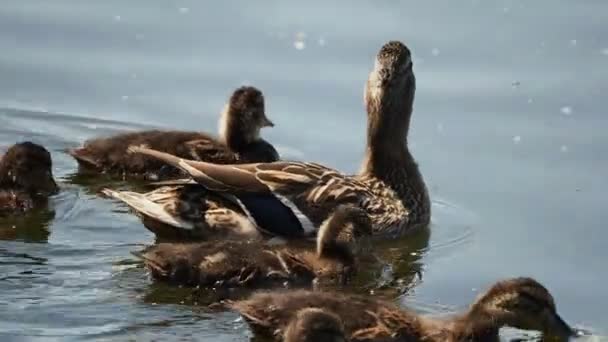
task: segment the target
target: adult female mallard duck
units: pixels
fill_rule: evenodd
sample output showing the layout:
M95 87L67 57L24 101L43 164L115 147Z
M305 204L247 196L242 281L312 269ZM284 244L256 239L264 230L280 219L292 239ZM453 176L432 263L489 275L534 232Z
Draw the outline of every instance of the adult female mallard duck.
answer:
M547 337L554 337L564 341L577 334L557 313L553 297L545 287L532 278L514 278L498 282L475 301L465 313L441 320L420 316L410 311L401 309L390 303L372 299L368 296L361 296L317 291L313 292L301 290L279 293L275 292L259 293L246 300L227 304L241 314L256 333L265 336L281 336L298 316L300 310L316 309L339 318L347 341L429 341L499 341L498 333L501 327L506 326L527 330L541 331ZM335 325L336 321L329 323Z
M50 154L44 147L30 142L21 142L10 147L0 160L0 216L23 213L41 204L45 203L48 197L58 191L58 187L53 177L52 170L52 162Z
M256 87L244 86L234 90L222 114L220 121L220 134L219 139L200 132L166 131L155 130L121 134L109 137L94 139L86 142L83 147L66 151L79 162L80 169L89 172L98 172L153 179L166 179L180 177L181 173L177 170L155 160L143 156L135 157L126 153L127 147L134 144L146 146L182 157L218 163L269 162L278 160L278 154L272 145L259 137L261 128L275 126L265 115L264 96Z
M142 259L154 279L183 285L207 287L246 287L253 288L277 286L285 284L309 286L315 280L323 281L335 279L345 282L356 269L356 256L351 243L356 243L358 238L371 234L370 222L366 214L359 208L340 206L330 220L324 223L319 232L315 251L301 241L284 244L266 244L261 241L248 241L226 240L197 243L163 243L149 247L141 252L133 254Z
M430 202L427 190L417 165L408 148L407 139L415 92L415 80L409 48L400 42L392 41L385 44L377 55L375 66L368 78L364 97L368 115L367 150L361 173L355 176L346 175L325 166L313 163L281 161L270 163L220 165L206 162L188 160L142 146L130 146L129 151L153 157L185 171L197 182L210 189L235 194L271 194L291 208L298 217L303 232L316 230L331 214L336 205L349 204L363 208L370 215L374 234L387 237L401 236L417 227L428 225L430 218Z

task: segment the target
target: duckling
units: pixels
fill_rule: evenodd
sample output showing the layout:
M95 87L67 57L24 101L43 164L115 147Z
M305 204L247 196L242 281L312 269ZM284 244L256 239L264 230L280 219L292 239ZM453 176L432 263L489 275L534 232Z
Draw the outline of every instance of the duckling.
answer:
M367 150L361 173L354 176L346 175L328 167L314 163L281 161L269 163L259 163L223 165L186 159L142 146L130 146L130 152L153 157L186 172L197 182L212 190L235 194L249 193L258 194L270 194L289 207L299 219L302 232L315 231L338 204L349 204L363 208L371 218L374 235L382 237L396 237L404 235L421 226L427 226L430 220L430 199L424 182L417 165L407 145L407 140L415 92L415 78L409 49L402 42L392 41L385 44L377 54L375 66L369 76L364 97L368 115Z
M401 309L390 303L373 299L367 296L350 295L341 293L299 290L287 292L261 292L244 301L228 302L227 306L240 312L255 332L265 336L277 336L275 332L286 332L300 310L312 308L338 316L344 326L344 330L348 341L430 341L499 341L498 333L501 327L508 326L526 330L540 330L544 335L565 340L576 333L557 313L553 297L545 287L533 279L521 277L499 281L484 294L478 297L465 313L441 320L420 316L411 311Z
M282 338L284 342L346 342L343 325L338 316L332 313L316 308L305 308L297 312L294 319L289 323L284 333Z
M134 255L142 259L154 279L187 286L218 287L226 288L245 287L251 288L270 287L287 284L301 286L309 286L315 281L338 280L344 284L356 270L356 240L371 233L370 223L367 216L361 209L348 206L340 206L324 224L317 237L316 251L305 244L292 243L282 244L267 244L261 241L251 241L226 240L197 243L162 243L149 247L141 252L135 252Z
M0 216L23 213L45 202L48 196L54 194L58 191L58 187L53 177L52 170L52 162L50 154L45 148L37 144L30 142L21 142L10 147L0 160Z
M172 179L183 175L178 170L150 158L136 157L126 154L127 146L134 144L142 144L158 150L184 157L218 163L271 162L279 159L278 154L274 147L259 136L261 128L275 126L265 115L264 98L262 92L255 87L243 86L234 91L223 111L220 120L220 135L218 139L204 133L194 132L154 130L121 134L105 138L94 139L86 142L83 147L66 151L78 161L81 171L97 173L97 172L152 179Z

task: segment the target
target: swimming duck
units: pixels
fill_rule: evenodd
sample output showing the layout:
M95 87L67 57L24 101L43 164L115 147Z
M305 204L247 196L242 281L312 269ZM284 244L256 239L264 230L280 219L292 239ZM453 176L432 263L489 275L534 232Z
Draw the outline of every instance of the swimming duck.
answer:
M45 148L37 144L30 142L21 142L10 147L0 160L0 216L23 213L46 201L47 197L57 192L58 187L53 177L52 170L52 162L50 154Z
M286 292L265 292L255 294L247 300L228 303L228 306L241 313L245 319L256 333L265 336L277 336L277 332L285 332L301 310L313 308L338 317L343 325L348 341L429 341L499 341L498 335L500 327L507 326L527 330L538 330L546 336L565 340L577 333L557 313L553 297L545 287L533 279L521 277L499 281L484 294L478 297L465 313L442 320L419 316L413 312L401 309L390 303L373 299L368 296L349 295L342 293L298 290Z
M347 342L341 320L335 314L316 308L305 308L297 312L285 330L282 338L284 342Z
M170 179L182 176L180 172L153 159L142 157L135 157L126 153L127 147L132 144L143 145L182 157L219 163L268 162L279 160L278 154L273 146L260 137L261 128L275 126L265 115L264 98L262 92L255 87L243 86L234 91L223 111L220 120L220 130L219 139L200 132L166 131L154 130L121 134L109 137L94 139L86 142L83 147L66 151L78 161L81 171L90 172L98 172L151 179Z
M270 163L261 163L222 165L205 162L189 160L142 146L130 146L130 152L153 157L186 172L197 182L212 190L236 194L248 193L259 194L271 194L291 209L298 218L303 232L315 231L338 204L349 204L363 208L370 215L374 236L394 237L406 234L418 227L428 225L430 218L430 201L426 187L417 165L407 146L407 139L415 91L415 81L409 49L402 42L392 41L385 44L378 52L375 65L368 78L364 97L368 115L367 148L362 170L358 176L348 176L328 167L314 163L281 161Z
M348 206L341 206L336 209L336 213L321 228L317 237L316 250L300 241L296 241L280 244L270 244L259 241L224 240L198 243L161 243L132 254L142 259L154 279L182 285L222 288L246 287L253 288L276 286L286 284L308 286L314 281L340 280L344 284L356 269L356 248L358 238L371 234L370 223L367 216L361 209Z

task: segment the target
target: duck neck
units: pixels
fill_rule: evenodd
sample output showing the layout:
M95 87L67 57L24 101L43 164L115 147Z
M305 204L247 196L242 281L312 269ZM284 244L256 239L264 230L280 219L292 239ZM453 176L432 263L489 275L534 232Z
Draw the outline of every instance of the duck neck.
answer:
M325 242L317 252L318 256L324 258L332 259L337 261L345 266L352 266L355 262L355 257L353 252L348 243L339 241Z
M408 146L408 136L413 105L415 88L415 82L412 74L410 82L414 83L407 86L408 92L405 97L401 91L400 96L385 96L379 100L368 99L367 107L369 115L366 154L362 167L361 176L374 178L383 182L395 191L405 206L411 211L410 218L412 224L428 224L430 217L430 201L425 183L415 160L412 155Z
M234 113L234 109L227 106L223 111L220 123L220 140L233 152L238 153L246 149L247 146L256 141L259 140L259 129L257 130L245 127L246 125L241 121L240 113Z

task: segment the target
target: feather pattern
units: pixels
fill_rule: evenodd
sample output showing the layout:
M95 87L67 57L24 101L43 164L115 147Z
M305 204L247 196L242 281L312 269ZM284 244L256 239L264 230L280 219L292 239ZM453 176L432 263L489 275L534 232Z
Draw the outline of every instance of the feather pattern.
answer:
M532 278L514 278L500 281L479 298L463 313L440 319L421 316L412 311L398 307L392 303L360 295L351 295L343 293L301 290L287 291L260 292L245 300L227 303L229 307L239 312L249 324L256 334L269 337L277 336L289 329L301 310L312 309L332 315L332 321L337 322L346 341L373 341L396 342L406 341L451 342L467 341L476 342L499 341L499 329L505 326L528 330L539 330L549 339L553 337L560 341L564 341L580 332L570 327L558 314L551 295L546 288Z
M403 235L420 226L427 225L430 219L430 202L426 187L417 166L407 146L407 140L416 86L409 48L400 42L393 41L385 44L378 52L375 65L368 79L364 98L368 115L367 146L363 168L359 175L345 175L333 169L316 163L282 161L270 163L236 164L220 164L185 159L153 149L140 146L130 146L129 151L155 158L188 173L194 180L210 189L233 193L271 193L289 202L312 223L316 230L325 221L337 206L345 204L362 208L370 217L374 234L387 237Z
M193 286L262 287L282 285L286 283L294 285L311 285L313 280L339 280L343 282L353 273L356 263L352 246L360 238L370 233L369 223L360 220L358 208L340 207L318 237L319 242L316 249L306 241L295 241L285 244L267 244L259 240L249 240L243 241L229 240L195 243L163 243L149 247L135 255L142 259L155 279Z

